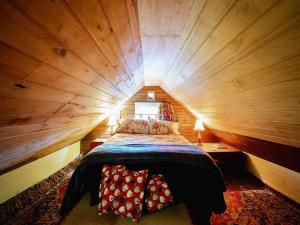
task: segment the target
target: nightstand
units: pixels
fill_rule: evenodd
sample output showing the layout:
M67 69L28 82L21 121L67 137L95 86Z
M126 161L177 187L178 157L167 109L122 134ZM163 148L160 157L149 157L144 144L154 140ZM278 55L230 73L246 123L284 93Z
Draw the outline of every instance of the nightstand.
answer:
M243 163L243 153L241 150L222 142L215 142L213 143L202 143L202 145L196 145L200 148L209 154L218 164L226 166L242 167Z
M91 141L89 151L90 151L94 148L100 145L101 145L107 141L109 139L95 139Z

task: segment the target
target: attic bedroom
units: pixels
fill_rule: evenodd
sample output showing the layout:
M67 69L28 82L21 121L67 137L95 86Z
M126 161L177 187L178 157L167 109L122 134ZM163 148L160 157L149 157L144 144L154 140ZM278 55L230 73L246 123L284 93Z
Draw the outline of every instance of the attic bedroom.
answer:
M231 225L235 224L244 225L297 225L300 221L300 0L41 0L1 0L0 5L0 218L0 225L40 224L123 225L131 224L152 225Z

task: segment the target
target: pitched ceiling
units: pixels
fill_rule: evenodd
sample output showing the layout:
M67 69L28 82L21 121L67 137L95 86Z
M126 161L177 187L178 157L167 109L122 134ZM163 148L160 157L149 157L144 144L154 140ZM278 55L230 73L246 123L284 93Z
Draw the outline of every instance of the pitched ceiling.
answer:
M233 132L289 145L300 147L300 72L299 62L300 58L300 0L142 0L25 0L0 1L0 103L0 170L5 170L47 154L82 138L120 104L125 101L144 85L160 85L175 98L205 119L206 124L210 127Z
M0 171L30 161L80 139L101 121L114 108L126 100L134 93L143 86L143 65L136 2L119 0L88 0L45 1L35 0L15 0L11 1L0 1L0 72L0 100L1 104L0 113Z
M164 1L154 0L140 0L139 5L139 13L144 59L145 83L159 85L180 102L190 108L194 113L203 118L208 127L283 144L300 148L300 28L300 0L294 0L198 0L192 1L168 0Z

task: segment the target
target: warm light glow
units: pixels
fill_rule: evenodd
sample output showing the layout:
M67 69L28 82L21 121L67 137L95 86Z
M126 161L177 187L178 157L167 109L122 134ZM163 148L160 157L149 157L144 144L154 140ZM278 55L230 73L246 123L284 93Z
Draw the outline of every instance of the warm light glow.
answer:
M155 101L155 91L148 91L147 98L148 101Z
M211 123L211 119L206 115L202 113L200 113L194 109L189 105L188 104L184 104L185 107L188 108L189 111L191 111L193 115L197 118L201 119L203 124L210 125Z
M116 115L112 115L109 117L108 126L112 127L110 126L115 126L117 123L117 116Z
M197 119L194 127L194 130L199 131L203 131L205 129L203 125L203 123L201 119Z
M112 109L108 111L103 114L102 114L95 120L95 124L99 124L100 123L105 119L108 117L112 116L113 114L115 117L117 122L118 115L117 117L118 114L119 116L120 111L125 107L124 103L125 101L121 103L120 103L117 105Z

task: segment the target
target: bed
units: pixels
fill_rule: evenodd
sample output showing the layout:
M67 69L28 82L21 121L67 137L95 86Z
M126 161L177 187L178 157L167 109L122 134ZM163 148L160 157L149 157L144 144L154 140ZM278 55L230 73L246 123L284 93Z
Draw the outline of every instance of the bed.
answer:
M221 172L210 156L198 147L193 145L182 136L178 134L159 135L139 134L128 134L120 133L112 136L109 141L102 145L95 148L83 158L80 164L76 169L73 174L64 197L60 212L63 215L70 211L82 197L87 192L91 192L91 198L90 202L92 206L98 203L98 197L100 176L101 170L104 164L125 164L128 169L149 169L149 177L153 174L163 174L169 184L175 203L179 203L184 202L188 205L190 210L195 210L194 214L198 224L209 224L209 220L211 212L220 213L224 212L226 208L223 195L225 189L223 177Z

